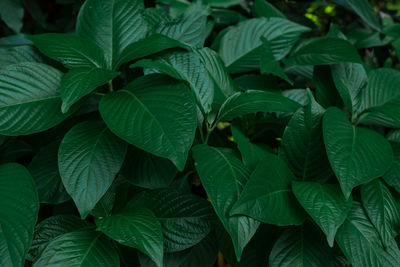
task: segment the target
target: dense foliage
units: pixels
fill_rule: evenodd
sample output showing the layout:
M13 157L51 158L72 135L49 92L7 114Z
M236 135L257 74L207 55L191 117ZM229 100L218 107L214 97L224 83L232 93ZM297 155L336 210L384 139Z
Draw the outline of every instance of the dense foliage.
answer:
M86 267L143 266L190 267L235 266L251 267L270 266L400 266L400 251L396 239L400 231L400 75L399 69L400 41L399 6L391 2L356 0L311 1L219 0L188 1L184 0L85 0L31 1L0 0L0 226L0 266L79 266Z

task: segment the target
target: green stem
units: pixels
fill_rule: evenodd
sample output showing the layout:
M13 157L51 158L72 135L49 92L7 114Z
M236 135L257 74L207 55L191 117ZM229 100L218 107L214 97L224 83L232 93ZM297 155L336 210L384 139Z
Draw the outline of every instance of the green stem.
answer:
M200 137L203 144L205 143L204 134L201 126L199 125L198 129L200 133Z
M97 92L92 92L92 94L98 96L102 96L107 95L105 93Z
M109 91L111 92L115 91L113 89L112 81L111 79L108 83Z
M215 123L212 127L207 129L207 133L206 138L204 144L207 144L209 139L210 135L216 127L217 125L217 123Z

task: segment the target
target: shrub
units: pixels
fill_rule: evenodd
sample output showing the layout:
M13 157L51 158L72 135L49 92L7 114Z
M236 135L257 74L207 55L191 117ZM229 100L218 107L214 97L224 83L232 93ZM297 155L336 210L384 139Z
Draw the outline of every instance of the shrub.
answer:
M82 4L75 0L49 1L46 6L35 1L4 1L0 3L1 30L0 49L0 266L177 266L269 266L400 266L400 253L396 240L400 227L400 76L399 70L400 31L394 3L378 2L374 8L367 0L335 1L331 3L310 2L218 0L193 1L173 0L146 1L138 0L87 0Z

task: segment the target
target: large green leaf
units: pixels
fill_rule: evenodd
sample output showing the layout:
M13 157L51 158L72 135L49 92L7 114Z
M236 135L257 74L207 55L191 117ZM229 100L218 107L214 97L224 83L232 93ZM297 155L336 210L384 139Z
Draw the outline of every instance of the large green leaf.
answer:
M291 189L291 182L296 179L286 164L275 155L271 154L265 156L263 160L257 167L251 175L249 180L244 187L243 191L235 204L230 211L230 215L244 214L262 222L281 226L290 225L299 225L303 223L305 219L305 214L296 200Z
M290 229L286 229L281 235L275 243L269 256L269 266L274 267L289 267L293 266L300 267L320 267L322 266L333 267L332 254L325 242L324 243L323 236L319 233L315 231L317 230L309 225L305 225Z
M400 73L398 70L382 68L373 70L368 73L368 83L362 93L361 107L360 110L365 114L361 114L358 121L361 123L369 123L380 124L391 127L400 127L400 122L399 118L400 114L399 102L400 104L400 92L398 89L398 85L400 81Z
M326 154L323 141L322 128L322 118L325 111L315 100L310 91L308 91L309 104L295 113L289 122L284 132L281 145L279 151L279 156L287 162L294 175L298 178L304 181L317 180L323 181L328 179L332 174Z
M111 133L102 122L94 121L87 121L79 124L73 127L64 137L61 143L58 154L58 164L62 181L67 191L71 196L75 203L80 213L82 218L86 217L105 193L110 186L121 167L126 153L126 144Z
M170 53L152 60L146 59L133 64L131 67L142 67L154 69L162 73L169 75L174 78L185 81L190 85L196 96L197 101L203 113L208 113L211 109L211 105L214 98L214 82L205 66L197 55L192 52L177 52L173 53Z
M343 192L346 198L350 196L352 189L357 186L368 182L383 175L391 165L393 158L393 153L389 143L381 135L374 131L369 129L352 125L348 120L344 112L336 108L329 108L325 113L323 120L323 129L324 141L328 157L330 164L340 183Z
M379 235L376 230L367 217L363 210L362 206L357 202L353 202L353 206L347 218L343 224L339 229L336 236L336 241L346 257L354 267L375 267L398 266L400 265L400 252L394 240L391 243L385 250L382 246Z
M163 252L163 239L161 226L154 214L149 209L138 207L131 207L127 206L122 212L96 221L96 224L102 232L111 238L124 245L136 248L150 257L159 267L162 266Z
M178 171L176 167L168 159L162 158L156 156L139 149L133 147L129 147L128 152L126 156L125 161L121 169L121 173L128 181L134 185L145 188L152 189L167 187L169 186L175 177Z
M224 64L219 56L216 52L209 48L198 49L193 51L195 52L213 80L215 84L214 89L214 104L220 105L230 96L236 91L235 85L228 72L224 65Z
M207 29L206 25L208 12L207 8L203 6L198 3L193 4L186 9L183 15L171 22L162 23L156 27L155 32L164 35L181 42L190 46L199 48L203 47L206 37Z
M329 245L333 247L334 240L337 230L345 220L352 206L352 199L345 200L339 186L331 184L322 184L311 182L292 182L292 189L297 199L303 207L325 234Z
M361 104L361 97L362 91L365 87L368 80L366 72L363 65L354 63L349 63L347 64L340 64L332 66L332 76L336 87L344 103L349 110L352 114L357 114Z
M120 74L118 72L114 72L99 68L79 68L71 70L62 77L61 82L60 95L63 102L61 108L63 113L67 112L71 106L83 97L91 92L98 87L106 83L114 78Z
M182 194L179 191L171 189L159 189L157 190L145 191L136 196L129 202L127 206L132 208L137 207L141 207L150 209L160 221L164 238L164 249L166 253L180 251L191 247L201 241L213 229L215 221L215 215L209 202L205 200L189 194Z
M248 90L245 92L238 92L234 94L225 101L221 107L218 116L218 122L223 121L231 120L235 118L240 116L258 112L273 112L294 113L301 105L285 97L278 93L265 91L253 90Z
M149 29L149 26L143 16L144 6L142 0L87 0L83 5L79 13L76 27L76 31L78 35L89 39L102 48L109 68L115 68L121 54L128 45L145 37Z
M285 19L273 17L274 18L260 18L247 20L229 29L226 34L222 37L219 52L229 71L235 73L250 71L258 69L260 60L260 54L262 47L262 42L261 37L264 37L269 44L273 54L276 60L280 60L287 55L301 34L310 29Z
M393 240L397 235L400 228L400 213L399 204L390 191L379 179L377 179L369 183L361 186L361 192L362 202L364 209L370 220L377 230L382 240L385 247L390 246Z
M260 70L262 74L265 73L272 74L281 78L290 84L293 85L293 83L286 74L280 65L281 64L277 61L276 61L272 51L268 42L264 37L262 37L263 45L262 44L260 55L261 53L260 62Z
M115 246L111 241L100 232L92 230L79 230L63 234L50 241L37 261L32 265L35 267L59 266L78 267L101 267L120 266L119 256Z
M362 62L355 47L348 41L343 39L327 37L319 37L307 40L307 43L302 46L298 49L290 56L286 62L286 64L291 65L327 65L331 64L347 62L360 63Z
M38 63L22 63L15 65L11 65L8 67L0 70L0 90L1 94L0 101L0 134L16 136L17 135L25 135L43 131L48 129L56 125L65 119L70 114L61 114L61 100L59 94L60 79L62 74L57 70L44 64Z
M191 47L181 42L163 35L159 34L154 34L150 36L145 38L144 38L132 43L125 48L115 64L115 69L117 69L124 63L140 58L161 52L161 51L173 48L182 48L189 49Z
M196 128L196 109L194 100L192 95L188 88L182 84L172 81L167 77L159 75L147 75L134 81L118 92L108 94L101 99L99 106L100 113L108 127L117 135L129 143L155 155L169 159L176 165L179 170L183 170L185 165L189 150L193 142Z
M42 62L42 58L39 55L37 51L34 47L26 45L22 46L19 46L6 49L2 50L0 50L0 69L8 67L9 65L28 62Z
M149 26L143 16L144 5L142 0L87 0L83 5L80 10L77 21L76 31L79 36L89 39L102 49L105 55L108 68L114 69L123 51L128 45L145 37L148 31Z
M26 38L32 41L37 48L44 54L49 57L62 63L66 68L87 67L93 67L97 68L106 67L106 63L103 51L97 46L87 39L77 36L64 34L47 33L49 34L44 34L27 36Z
M35 225L38 217L39 205L38 196L33 179L27 170L21 165L14 163L0 165L0 197L1 201L0 218L0 266L20 267L24 266L25 258L31 244Z
M234 139L238 146L238 148L241 154L243 163L247 167L251 170L255 169L259 162L263 161L266 155L272 153L272 149L265 145L259 144L251 143L244 134L240 131L236 125L231 126L232 135Z
M55 215L44 220L37 224L35 228L34 235L31 246L29 251L28 258L33 261L39 256L48 244L50 242L57 237L63 234L74 231L84 228L92 228L93 226L87 222L82 220L78 217L71 215Z
M7 26L15 32L19 33L21 30L23 25L24 9L21 4L21 0L2 0L4 1L0 1L0 15L1 19L5 22Z
M229 234L233 242L235 253L238 260L240 260L243 249L255 233L260 223L248 216L231 216L230 212L248 179L249 173L235 153L231 150L211 147L206 145L198 145L193 148L193 156L195 161L195 165L201 181L214 208L224 227Z
M46 146L42 147L29 164L28 168L35 182L39 197L40 203L55 204L63 203L71 198L67 193L62 183L58 168L57 156L60 142L59 141L55 141Z

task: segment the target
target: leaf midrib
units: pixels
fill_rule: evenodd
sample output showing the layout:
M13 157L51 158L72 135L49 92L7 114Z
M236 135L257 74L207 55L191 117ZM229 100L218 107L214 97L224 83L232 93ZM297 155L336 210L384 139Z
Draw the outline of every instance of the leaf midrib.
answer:
M126 89L123 89L119 91L122 92L126 93L134 99L136 103L139 103L140 107L142 107L143 110L152 117L155 122L160 129L162 129L163 134L166 138L169 144L169 147L172 148L172 149L174 153L174 158L177 159L178 157L178 152L173 145L173 143L171 140L169 134L168 136L161 124L158 120L157 118L147 107L134 93Z

